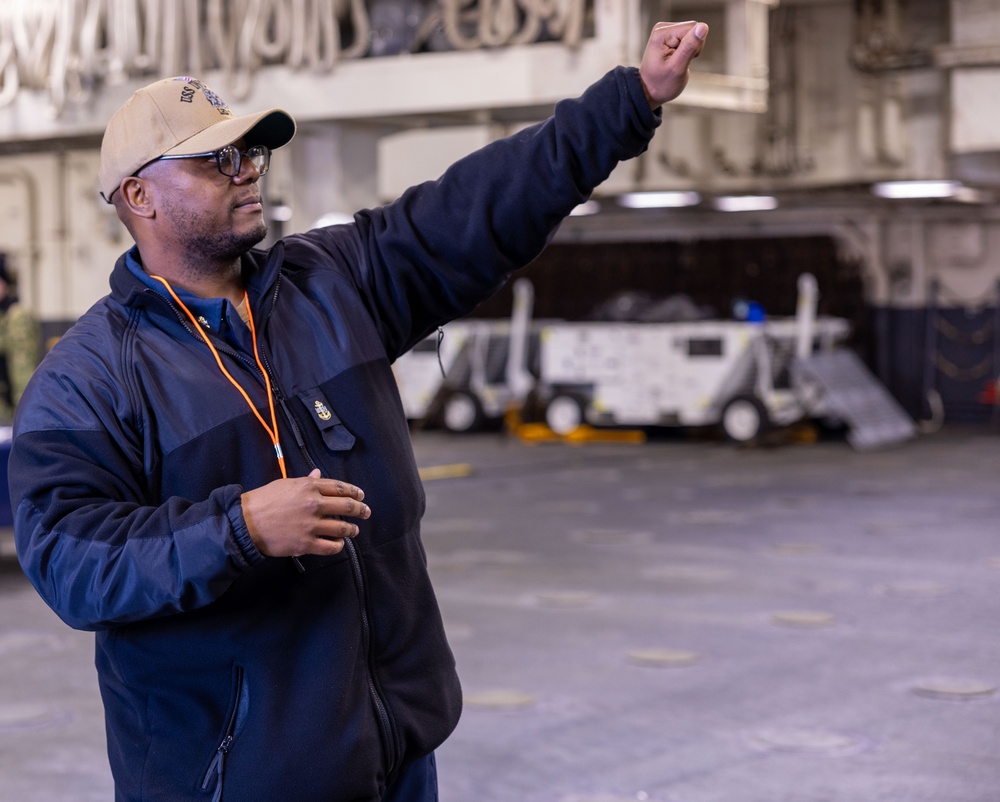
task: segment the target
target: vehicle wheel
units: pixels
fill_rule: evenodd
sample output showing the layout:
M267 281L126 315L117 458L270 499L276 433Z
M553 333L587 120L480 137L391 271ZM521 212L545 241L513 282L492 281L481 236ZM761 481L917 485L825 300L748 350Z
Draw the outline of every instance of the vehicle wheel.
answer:
M483 422L483 413L481 405L477 398L471 394L463 391L457 391L450 394L444 403L441 419L444 428L451 432L458 433L465 433L479 429Z
M565 394L558 394L549 401L545 411L545 422L552 431L559 435L566 435L578 428L584 421L584 413L581 401L576 397Z
M767 430L770 423L766 409L758 398L751 396L739 396L730 400L723 409L721 421L723 430L728 439L737 443L747 443L757 438Z

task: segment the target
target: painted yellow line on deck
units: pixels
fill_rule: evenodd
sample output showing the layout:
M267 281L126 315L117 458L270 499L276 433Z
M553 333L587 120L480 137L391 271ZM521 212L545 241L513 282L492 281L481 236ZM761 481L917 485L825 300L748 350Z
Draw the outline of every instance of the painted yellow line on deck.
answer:
M472 465L465 463L459 463L457 464L450 464L424 467L418 469L420 478L425 481L438 479L451 478L457 478L470 476L473 472Z

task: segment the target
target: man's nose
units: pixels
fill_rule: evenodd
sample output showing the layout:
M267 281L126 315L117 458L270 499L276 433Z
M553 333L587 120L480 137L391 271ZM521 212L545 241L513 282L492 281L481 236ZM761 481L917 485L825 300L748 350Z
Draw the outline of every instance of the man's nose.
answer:
M243 156L241 160L240 169L237 175L233 177L233 182L239 184L246 183L252 183L258 180L261 176L259 169L252 159Z

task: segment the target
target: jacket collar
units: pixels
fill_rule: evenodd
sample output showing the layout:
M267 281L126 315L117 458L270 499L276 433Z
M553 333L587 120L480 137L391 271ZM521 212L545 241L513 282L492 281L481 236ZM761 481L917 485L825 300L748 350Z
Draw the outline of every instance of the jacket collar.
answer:
M159 301L165 301L172 309L173 303L163 287L142 270L141 259L137 246L133 246L119 257L110 277L111 297L125 306L148 306L151 302L163 308ZM280 240L267 250L251 249L241 259L243 276L248 295L256 317L258 308L262 313L261 318L270 311L284 253L284 243ZM176 287L182 300L198 315L202 315L210 324L222 315L226 303L219 299L202 299Z

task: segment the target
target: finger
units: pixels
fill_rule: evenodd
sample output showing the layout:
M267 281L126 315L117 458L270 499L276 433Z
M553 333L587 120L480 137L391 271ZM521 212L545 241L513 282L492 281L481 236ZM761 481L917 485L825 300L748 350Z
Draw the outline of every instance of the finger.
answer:
M313 537L317 539L328 540L343 540L349 538L353 538L358 536L360 529L357 525L351 522L337 519L326 519L317 523L312 532Z
M325 538L319 537L312 541L309 547L305 553L320 556L333 556L339 554L345 548L345 542L343 538Z
M314 468L308 475L309 478L321 478L321 472L319 468Z
M655 25L653 29L653 33L662 43L671 48L676 48L684 37L696 24L695 20L680 22L660 22Z
M364 491L358 487L340 480L328 479L321 479L316 482L316 487L322 495L329 497L347 497L355 499L359 501L363 500L365 496Z
M704 47L704 43L708 33L708 26L704 23L696 23L685 33L676 47L676 51L685 61L689 62L698 56Z
M323 497L315 510L316 516L322 518L341 517L357 518L366 521L371 515L371 510L368 505L349 497Z

